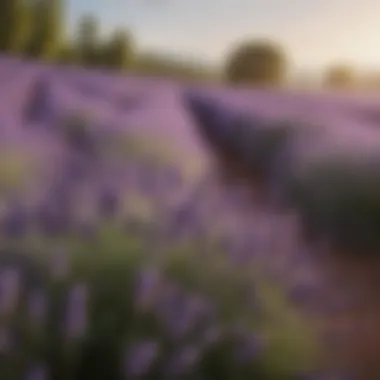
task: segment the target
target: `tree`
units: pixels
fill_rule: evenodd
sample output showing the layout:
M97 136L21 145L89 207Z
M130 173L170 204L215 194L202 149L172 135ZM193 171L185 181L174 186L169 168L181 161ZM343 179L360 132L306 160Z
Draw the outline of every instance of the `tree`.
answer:
M327 70L325 74L324 81L325 85L329 87L340 88L345 88L349 87L354 84L356 75L354 69L348 65L337 65L333 66Z
M76 46L78 51L80 63L84 66L95 66L99 64L100 56L99 47L100 49L98 33L99 35L99 27L97 19L91 14L87 14L81 17L76 35Z
M64 17L64 4L63 0L40 0L33 5L31 10L32 18L32 31L30 40L28 46L28 52L30 56L50 61L51 60L55 60L60 54L63 35Z
M11 53L20 53L24 52L29 30L28 8L23 0L0 0L0 51Z
M77 48L76 50L75 46L71 45L69 41L67 43L63 44L59 53L58 62L58 63L66 65L75 64L77 64L79 60Z
M120 71L123 71L131 67L133 62L134 56L134 49L131 35L126 30L122 29L116 29L112 35L108 43L105 47L104 52L104 62L107 67Z
M265 40L257 40L243 43L233 49L229 55L225 67L225 76L227 80L232 83L243 83L257 85L276 85L281 83L285 80L287 72L287 61L284 53L278 45L272 42Z
M182 81L191 82L218 82L220 78L216 69L213 68L206 65L198 64L190 60L180 60L176 57L171 57L167 54L149 53L147 52L136 57L136 63L134 68L134 72L143 75L150 75L175 78Z

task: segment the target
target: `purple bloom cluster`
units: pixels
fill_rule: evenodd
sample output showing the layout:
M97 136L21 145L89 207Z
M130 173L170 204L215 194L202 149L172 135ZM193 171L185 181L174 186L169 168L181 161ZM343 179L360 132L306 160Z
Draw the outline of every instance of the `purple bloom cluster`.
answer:
M206 151L188 135L190 129L184 114L178 115L181 105L176 96L158 87L146 104L131 91L129 83L88 73L74 74L61 69L35 68L34 79L29 81L26 98L20 95L13 106L22 117L22 125L15 125L11 138L21 144L26 139L40 155L43 166L49 167L36 184L27 189L25 199L14 193L12 199L0 199L5 206L0 216L0 377L5 379L56 380L187 379L237 379L288 380L302 368L296 355L283 364L268 360L289 350L280 346L286 332L271 337L269 323L277 324L280 318L294 320L286 308L301 307L319 302L315 273L296 256L303 248L297 236L297 220L283 219L268 206L251 199L249 191L221 188L209 170ZM216 108L211 100L193 101L186 104L209 137L251 160L260 159L260 169L276 173L273 163L283 163L289 150L280 150L292 129L284 125L273 126L271 134L261 135L263 119L259 117L254 120ZM181 154L169 162L150 156L134 158L132 152L126 159L109 154L126 135L146 139L157 130L170 145L178 145ZM285 306L281 309L274 304L279 295L272 290L279 284L287 297L281 297ZM189 170L195 156L202 164L200 170ZM291 346L297 339L291 330L285 338ZM81 115L81 106L91 110L89 117ZM30 124L50 127L30 129ZM237 124L233 134L231 124Z
M347 126L344 130L341 124L323 127L300 121L300 114L291 122L275 121L265 118L261 120L256 116L249 116L237 111L232 107L226 107L222 101L199 94L188 94L185 98L186 105L197 123L199 129L212 144L212 148L216 151L222 150L222 155L230 161L235 161L242 167L247 178L258 175L265 188L270 203L280 205L282 209L295 208L301 217L305 236L310 243L310 239L327 240L335 250L357 255L378 253L380 248L380 206L378 194L380 189L379 162L380 134L367 124L351 125L347 121ZM326 119L326 123L336 124L337 114L334 119ZM345 115L341 113L341 121Z

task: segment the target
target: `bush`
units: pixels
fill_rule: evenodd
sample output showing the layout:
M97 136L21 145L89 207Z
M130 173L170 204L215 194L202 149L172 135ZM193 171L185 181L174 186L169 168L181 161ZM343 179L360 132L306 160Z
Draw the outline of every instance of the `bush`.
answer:
M78 57L79 61L83 66L88 67L93 67L99 65L101 58L100 53L99 28L98 21L92 14L86 14L82 16L77 29L75 46L78 52Z
M111 37L107 44L103 48L103 55L104 57L103 62L106 67L122 72L130 68L134 62L134 48L131 35L127 31L121 30L116 30Z
M351 86L355 83L355 77L356 75L354 70L352 67L345 65L337 65L327 69L324 80L326 86L334 88L347 88Z
M256 85L278 85L283 83L286 78L287 72L287 64L285 55L281 48L274 43L263 40L244 43L235 48L229 53L225 67L225 76L228 82Z
M79 62L79 54L75 47L74 46L70 46L70 44L65 44L60 51L58 58L58 63L66 65L73 64L78 64Z

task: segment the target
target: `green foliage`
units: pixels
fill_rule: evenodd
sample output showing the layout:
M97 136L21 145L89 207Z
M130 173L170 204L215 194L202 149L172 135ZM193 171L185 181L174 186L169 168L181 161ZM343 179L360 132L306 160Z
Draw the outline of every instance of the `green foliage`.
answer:
M26 371L39 363L48 364L57 379L121 379L120 365L125 363L126 347L133 347L135 343L153 340L158 343L161 349L157 364L165 366L167 359L189 343L201 348L202 361L195 363L195 368L207 378L232 379L291 380L299 372L313 369L316 364L312 359L315 354L314 348L310 344L313 335L296 313L292 312L277 287L263 281L259 268L247 267L237 272L225 254L212 244L207 247L197 245L196 241L186 246L173 246L164 252L158 250L148 257L141 241L124 229L106 224L99 228L96 239L86 239L75 234L66 237L60 244L62 249L57 251L57 241L51 241L31 235L20 240L13 247L14 257L25 257L18 262L39 262L43 279L41 291L45 307L42 317L32 322L29 313L19 311L26 309L26 296L13 313L19 317L10 320L12 327L19 333L17 349L4 355L4 364L0 370L0 376L11 380L23 378ZM214 300L216 315L210 314L211 340L215 331L215 343L199 340L199 331L204 331L201 325L193 327L189 336L173 340L163 321L162 311L170 311L171 306L165 302L167 293L171 288L181 290L180 295L201 300ZM265 337L261 351L245 363L234 360L234 341L231 336L241 325L244 334L257 336L264 330ZM75 337L68 335L68 324L62 318L67 312L71 291L82 288L87 292L83 302L77 301L76 313L80 318L83 307L85 323ZM158 274L158 283L154 287L140 288L137 281L144 274ZM144 378L151 379L169 378L159 373L152 373ZM198 379L197 374L190 373L185 379ZM62 265L60 273L56 271L58 265ZM29 295L33 295L33 289L27 289ZM247 293L247 289L255 289L253 293ZM158 271L151 272L154 266ZM255 300L253 304L246 300ZM27 256L23 254L26 247Z
M193 62L182 62L163 55L151 54L136 56L132 33L121 29L116 29L106 41L99 37L99 24L97 18L90 14L84 14L79 22L74 39L64 41L64 34L66 25L65 10L67 4L66 0L38 0L34 1L14 0L1 0L0 5L0 52L19 54L36 59L68 65L77 64L86 67L101 67L122 72L133 69L134 74L174 77L178 79L194 81L218 81L218 77L215 72Z
M80 63L84 66L94 66L98 65L100 57L99 56L99 27L97 19L93 15L89 14L84 14L79 22L78 29L76 35L76 49L77 47Z
M146 53L140 55L137 60L136 69L137 74L176 78L188 81L217 82L219 79L218 74L216 70L212 70L205 66L194 62L184 61L180 61L171 57L155 53Z
M14 53L22 53L25 48L26 39L29 32L29 26L28 22L29 20L28 9L25 5L25 2L21 0L2 0L0 3L0 51L4 51Z
M286 78L287 64L285 55L281 48L273 43L263 40L247 42L240 45L232 50L228 57L225 68L225 76L228 81L232 83L237 83L257 85L277 85L283 83Z
M77 49L69 43L66 43L60 50L58 57L58 63L60 63L66 65L71 64L75 64L79 62L79 55Z
M31 8L31 18L32 30L27 50L29 56L49 61L54 61L58 58L61 47L62 40L63 6L62 0L43 0L35 3Z
M134 56L134 48L132 38L129 32L121 29L117 29L112 35L108 43L104 46L103 57L104 55L103 61L106 67L114 69L122 72L128 68L130 68L133 62Z

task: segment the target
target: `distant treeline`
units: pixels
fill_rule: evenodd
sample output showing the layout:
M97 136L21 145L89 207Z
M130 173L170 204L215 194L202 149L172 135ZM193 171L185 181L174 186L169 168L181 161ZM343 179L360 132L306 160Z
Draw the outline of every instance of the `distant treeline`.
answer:
M172 77L186 81L201 81L226 82L236 85L265 85L278 86L288 82L289 58L280 45L268 40L243 41L232 48L224 61L224 70L218 70L190 61L180 61L164 54L142 53L139 49L132 32L124 28L115 28L107 38L101 38L99 21L94 15L86 14L81 16L72 38L68 38L66 13L67 5L65 0L0 0L0 52L61 64L112 70L119 72L132 72L136 74ZM327 69L324 76L323 84L328 87L343 88L357 87L357 84L375 87L380 85L379 74L359 80L354 69L346 65L334 65Z
M67 5L65 0L0 0L0 52L18 55L47 62L114 70L120 72L132 71L146 75L152 75L177 77L187 80L213 80L217 79L217 73L207 67L191 62L178 62L173 58L155 54L143 54L139 52L132 33L128 29L116 28L107 39L100 37L100 27L98 19L90 14L83 15L76 26L73 38L68 38L66 14Z

